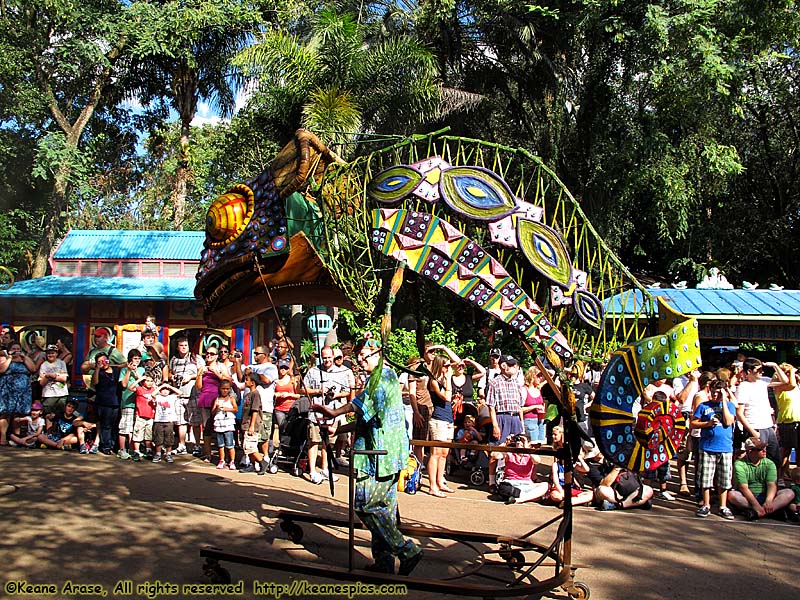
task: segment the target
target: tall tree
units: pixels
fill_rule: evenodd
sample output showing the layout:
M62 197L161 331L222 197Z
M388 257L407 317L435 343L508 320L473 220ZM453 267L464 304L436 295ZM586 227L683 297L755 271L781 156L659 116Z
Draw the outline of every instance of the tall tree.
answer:
M146 104L166 97L172 109L177 113L180 126L179 148L171 193L173 211L172 226L178 230L184 228L186 217L186 200L191 191L193 173L190 158L191 124L197 113L198 100L206 100L222 117L230 117L235 107L238 77L229 62L244 46L263 21L262 7L259 2L242 2L238 0L162 0L133 4L132 11L141 33L132 47L132 53L139 61L139 79L136 92L142 102Z
M125 6L114 0L88 0L77 7L71 2L35 0L7 0L0 16L2 23L2 45L18 70L19 79L4 81L4 89L17 100L16 106L24 105L28 111L12 115L12 126L20 129L34 127L39 147L39 174L48 174L51 184L50 201L43 214L41 232L33 259L32 274L36 278L45 274L50 252L59 234L62 214L66 210L69 188L86 173L83 168L88 162L80 146L89 122L111 93L112 80L120 64L128 38L125 25Z

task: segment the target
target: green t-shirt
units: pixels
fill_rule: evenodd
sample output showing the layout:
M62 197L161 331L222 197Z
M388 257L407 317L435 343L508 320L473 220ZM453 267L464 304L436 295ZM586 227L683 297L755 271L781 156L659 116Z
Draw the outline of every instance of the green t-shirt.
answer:
M120 409L131 408L135 408L136 400L135 391L131 391L126 387L122 387ZM131 374L128 381L128 385L135 381L144 374L145 370L141 365L136 368L136 373ZM128 366L121 368L119 380L121 384L124 378L124 377L129 370Z
M756 495L766 492L766 484L770 482L777 483L777 470L775 465L771 460L764 458L756 465L746 459L736 461L734 466L735 474L734 480L737 485L741 483L747 484L751 492Z

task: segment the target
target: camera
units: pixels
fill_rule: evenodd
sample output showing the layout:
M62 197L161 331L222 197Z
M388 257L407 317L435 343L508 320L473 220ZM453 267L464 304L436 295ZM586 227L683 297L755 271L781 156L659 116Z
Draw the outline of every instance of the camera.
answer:
M181 375L174 375L173 378L173 383L174 387L179 388L181 388L183 384L183 376Z
M510 437L510 441L509 446L523 446L527 443L527 439L525 435L520 433L521 434L515 434Z

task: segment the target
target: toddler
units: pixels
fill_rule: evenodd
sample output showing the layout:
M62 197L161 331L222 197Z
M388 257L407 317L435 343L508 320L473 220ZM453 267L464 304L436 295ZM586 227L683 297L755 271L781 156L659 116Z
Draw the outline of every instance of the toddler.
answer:
M464 417L463 427L456 432L456 441L460 443L477 444L483 440L483 437L476 427L476 421L474 416L469 414ZM458 449L459 464L464 465L476 458L477 454L475 450Z
M153 419L155 415L155 398L157 391L152 375L146 374L142 378L142 385L136 387L136 413L132 437L133 443L133 460L138 463L144 457L140 450L142 442L148 449L152 448L153 426Z
M178 421L176 409L179 403L179 397L180 391L164 382L158 389L159 393L155 398L155 413L153 426L152 439L155 449L152 463L160 462L163 450L165 463L174 463L171 453L175 441L174 428Z
M216 469L226 469L225 451L227 448L229 459L227 469L237 471L235 464L235 443L234 436L237 407L236 397L231 394L231 381L221 381L219 388L219 396L215 401L212 407L214 430L217 436L217 443L219 450L219 461Z

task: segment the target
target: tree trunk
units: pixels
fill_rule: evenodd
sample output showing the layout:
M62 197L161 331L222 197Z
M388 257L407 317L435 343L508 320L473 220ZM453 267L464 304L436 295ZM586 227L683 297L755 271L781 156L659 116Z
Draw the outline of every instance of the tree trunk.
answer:
M66 205L69 171L69 166L62 165L56 174L49 208L45 218L42 235L35 254L31 277L36 278L45 276L48 270L50 254L58 237L61 213Z
M190 123L182 122L181 128L180 147L180 151L176 175L175 186L172 193L173 212L173 226L176 231L182 230L184 225L186 214L186 201L189 191L189 184L192 174L189 164L189 157L188 153L190 136Z

